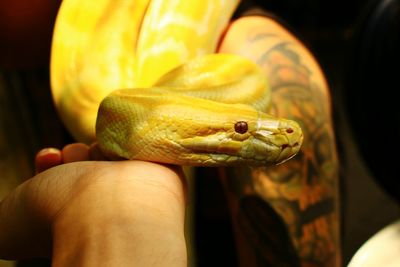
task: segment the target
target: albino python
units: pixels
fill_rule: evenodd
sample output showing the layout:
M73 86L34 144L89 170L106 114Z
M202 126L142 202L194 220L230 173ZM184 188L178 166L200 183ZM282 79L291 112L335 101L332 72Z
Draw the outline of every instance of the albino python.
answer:
M302 131L297 123L266 114L271 98L266 77L254 63L238 56L215 53L220 38L238 4L237 0L187 0L183 1L161 0L64 0L57 17L53 38L51 60L51 83L54 102L64 123L77 140L88 143L97 141L102 152L111 159L137 159L183 165L208 166L251 165L267 165L280 163L292 157L299 151L302 141Z

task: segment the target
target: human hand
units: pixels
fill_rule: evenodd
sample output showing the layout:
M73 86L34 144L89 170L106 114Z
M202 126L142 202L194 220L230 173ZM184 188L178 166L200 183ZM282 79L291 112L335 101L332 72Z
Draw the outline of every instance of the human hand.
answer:
M136 161L109 162L103 161L78 161L90 159L91 149L81 144L66 146L62 151L52 149L39 152L36 158L36 166L39 173L18 187L0 203L0 258L15 259L52 256L53 266L131 266L186 266L186 250L184 234L185 186L180 169L148 162Z

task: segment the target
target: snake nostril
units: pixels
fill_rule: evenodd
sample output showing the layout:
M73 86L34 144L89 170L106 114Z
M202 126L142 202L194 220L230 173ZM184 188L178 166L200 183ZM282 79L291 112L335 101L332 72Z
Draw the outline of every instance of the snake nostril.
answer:
M282 150L283 150L289 146L288 144L284 144L281 146Z
M286 132L289 133L289 134L294 132L295 131L291 128L286 129Z

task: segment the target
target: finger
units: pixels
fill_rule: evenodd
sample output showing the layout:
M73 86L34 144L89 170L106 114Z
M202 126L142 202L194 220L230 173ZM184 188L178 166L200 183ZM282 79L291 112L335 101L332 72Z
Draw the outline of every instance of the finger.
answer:
M62 155L60 150L55 148L46 148L41 150L36 154L35 161L35 173L39 173L48 169L55 166L62 164Z
M97 143L93 143L90 147L89 150L89 154L90 160L99 161L108 160L101 151Z
M85 144L81 143L74 143L72 144L66 145L62 150L62 157L63 163L67 163L79 161L86 161L90 159L89 156L89 146Z

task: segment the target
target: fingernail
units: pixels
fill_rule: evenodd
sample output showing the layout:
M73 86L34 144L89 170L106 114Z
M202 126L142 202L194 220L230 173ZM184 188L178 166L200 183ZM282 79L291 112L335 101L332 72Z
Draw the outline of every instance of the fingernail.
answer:
M45 149L41 149L37 154L37 156L41 156L49 154L56 154L60 153L60 150L59 150L55 148L43 148Z

